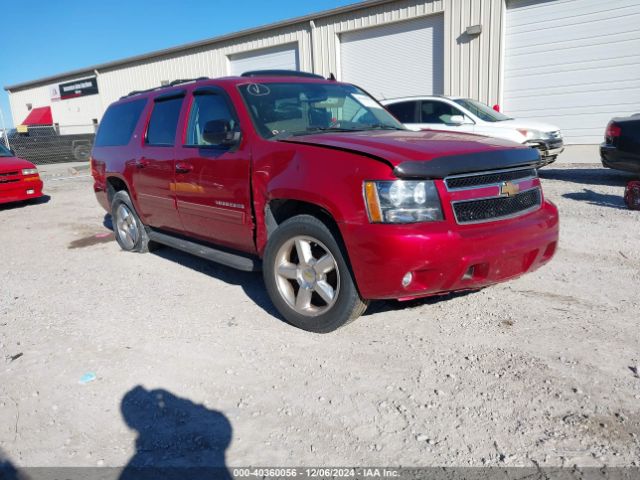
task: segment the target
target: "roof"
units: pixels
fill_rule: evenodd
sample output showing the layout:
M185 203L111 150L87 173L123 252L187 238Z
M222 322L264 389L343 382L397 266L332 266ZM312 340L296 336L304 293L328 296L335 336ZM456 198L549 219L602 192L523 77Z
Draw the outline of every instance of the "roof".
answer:
M270 74L270 71L264 71L264 74L258 75L259 71L254 71L252 76L232 76L216 78L210 78L202 77L195 79L188 79L175 81L168 85L155 87L145 90L137 91L133 91L119 98L119 100L127 100L132 97L158 94L160 96L170 96L180 92L184 92L191 88L197 88L209 86L215 86L219 87L226 84L232 86L247 84L256 84L285 83L289 82L296 83L338 84L335 80L326 79L320 76L313 75L313 76L297 74L293 74L288 76L282 74L276 75ZM295 72L304 74L306 72Z
M223 41L227 41L270 30L289 26L320 19L335 15L346 13L360 9L393 2L395 0L366 0L357 3L308 15L261 26L182 45L135 56L129 57L123 59L91 66L16 84L4 86L5 91L20 90L69 78L93 74L102 70L111 69L133 63L152 59L218 43Z
M388 98L381 100L381 104L394 103L402 101L407 101L427 99L443 99L454 100L463 99L463 97L457 96L453 96L436 94L434 95L419 95L399 97L392 98Z

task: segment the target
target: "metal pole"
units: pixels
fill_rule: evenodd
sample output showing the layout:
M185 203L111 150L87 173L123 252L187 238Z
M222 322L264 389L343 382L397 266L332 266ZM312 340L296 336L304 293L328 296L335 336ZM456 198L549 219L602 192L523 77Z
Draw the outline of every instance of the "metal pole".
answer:
M2 131L2 135L4 139L5 147L10 148L9 140L6 131L4 119L4 115L1 107L0 110L0 120Z

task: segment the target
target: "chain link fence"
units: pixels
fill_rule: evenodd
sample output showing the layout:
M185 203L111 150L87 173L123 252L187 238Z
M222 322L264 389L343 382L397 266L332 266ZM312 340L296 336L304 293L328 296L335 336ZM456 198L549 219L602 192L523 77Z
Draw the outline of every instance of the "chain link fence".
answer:
M23 126L11 129L0 130L0 137L3 144L14 151L17 156L28 160L37 165L70 162L82 162L89 161L91 149L94 141L97 125L54 126Z

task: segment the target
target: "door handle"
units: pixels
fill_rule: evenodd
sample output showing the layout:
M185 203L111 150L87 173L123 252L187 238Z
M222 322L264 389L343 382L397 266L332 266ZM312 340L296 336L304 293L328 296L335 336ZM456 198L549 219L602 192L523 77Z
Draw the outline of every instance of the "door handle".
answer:
M145 159L141 159L136 161L135 162L135 166L137 169L141 169L144 168L149 165L149 160Z
M176 173L184 174L189 173L193 170L193 165L187 162L177 162L175 166L175 169Z

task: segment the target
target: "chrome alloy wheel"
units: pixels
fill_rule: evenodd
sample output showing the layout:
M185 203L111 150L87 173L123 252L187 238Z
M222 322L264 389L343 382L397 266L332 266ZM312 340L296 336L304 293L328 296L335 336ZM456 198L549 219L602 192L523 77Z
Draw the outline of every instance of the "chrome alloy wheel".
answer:
M118 233L118 235L126 249L129 250L133 249L138 242L140 234L137 223L133 214L126 204L122 203L117 207L116 220L116 226Z
M274 271L276 284L280 295L297 313L307 316L318 316L329 310L337 300L340 289L340 277L337 263L334 257L326 246L319 241L309 236L295 236L284 243L276 254Z

